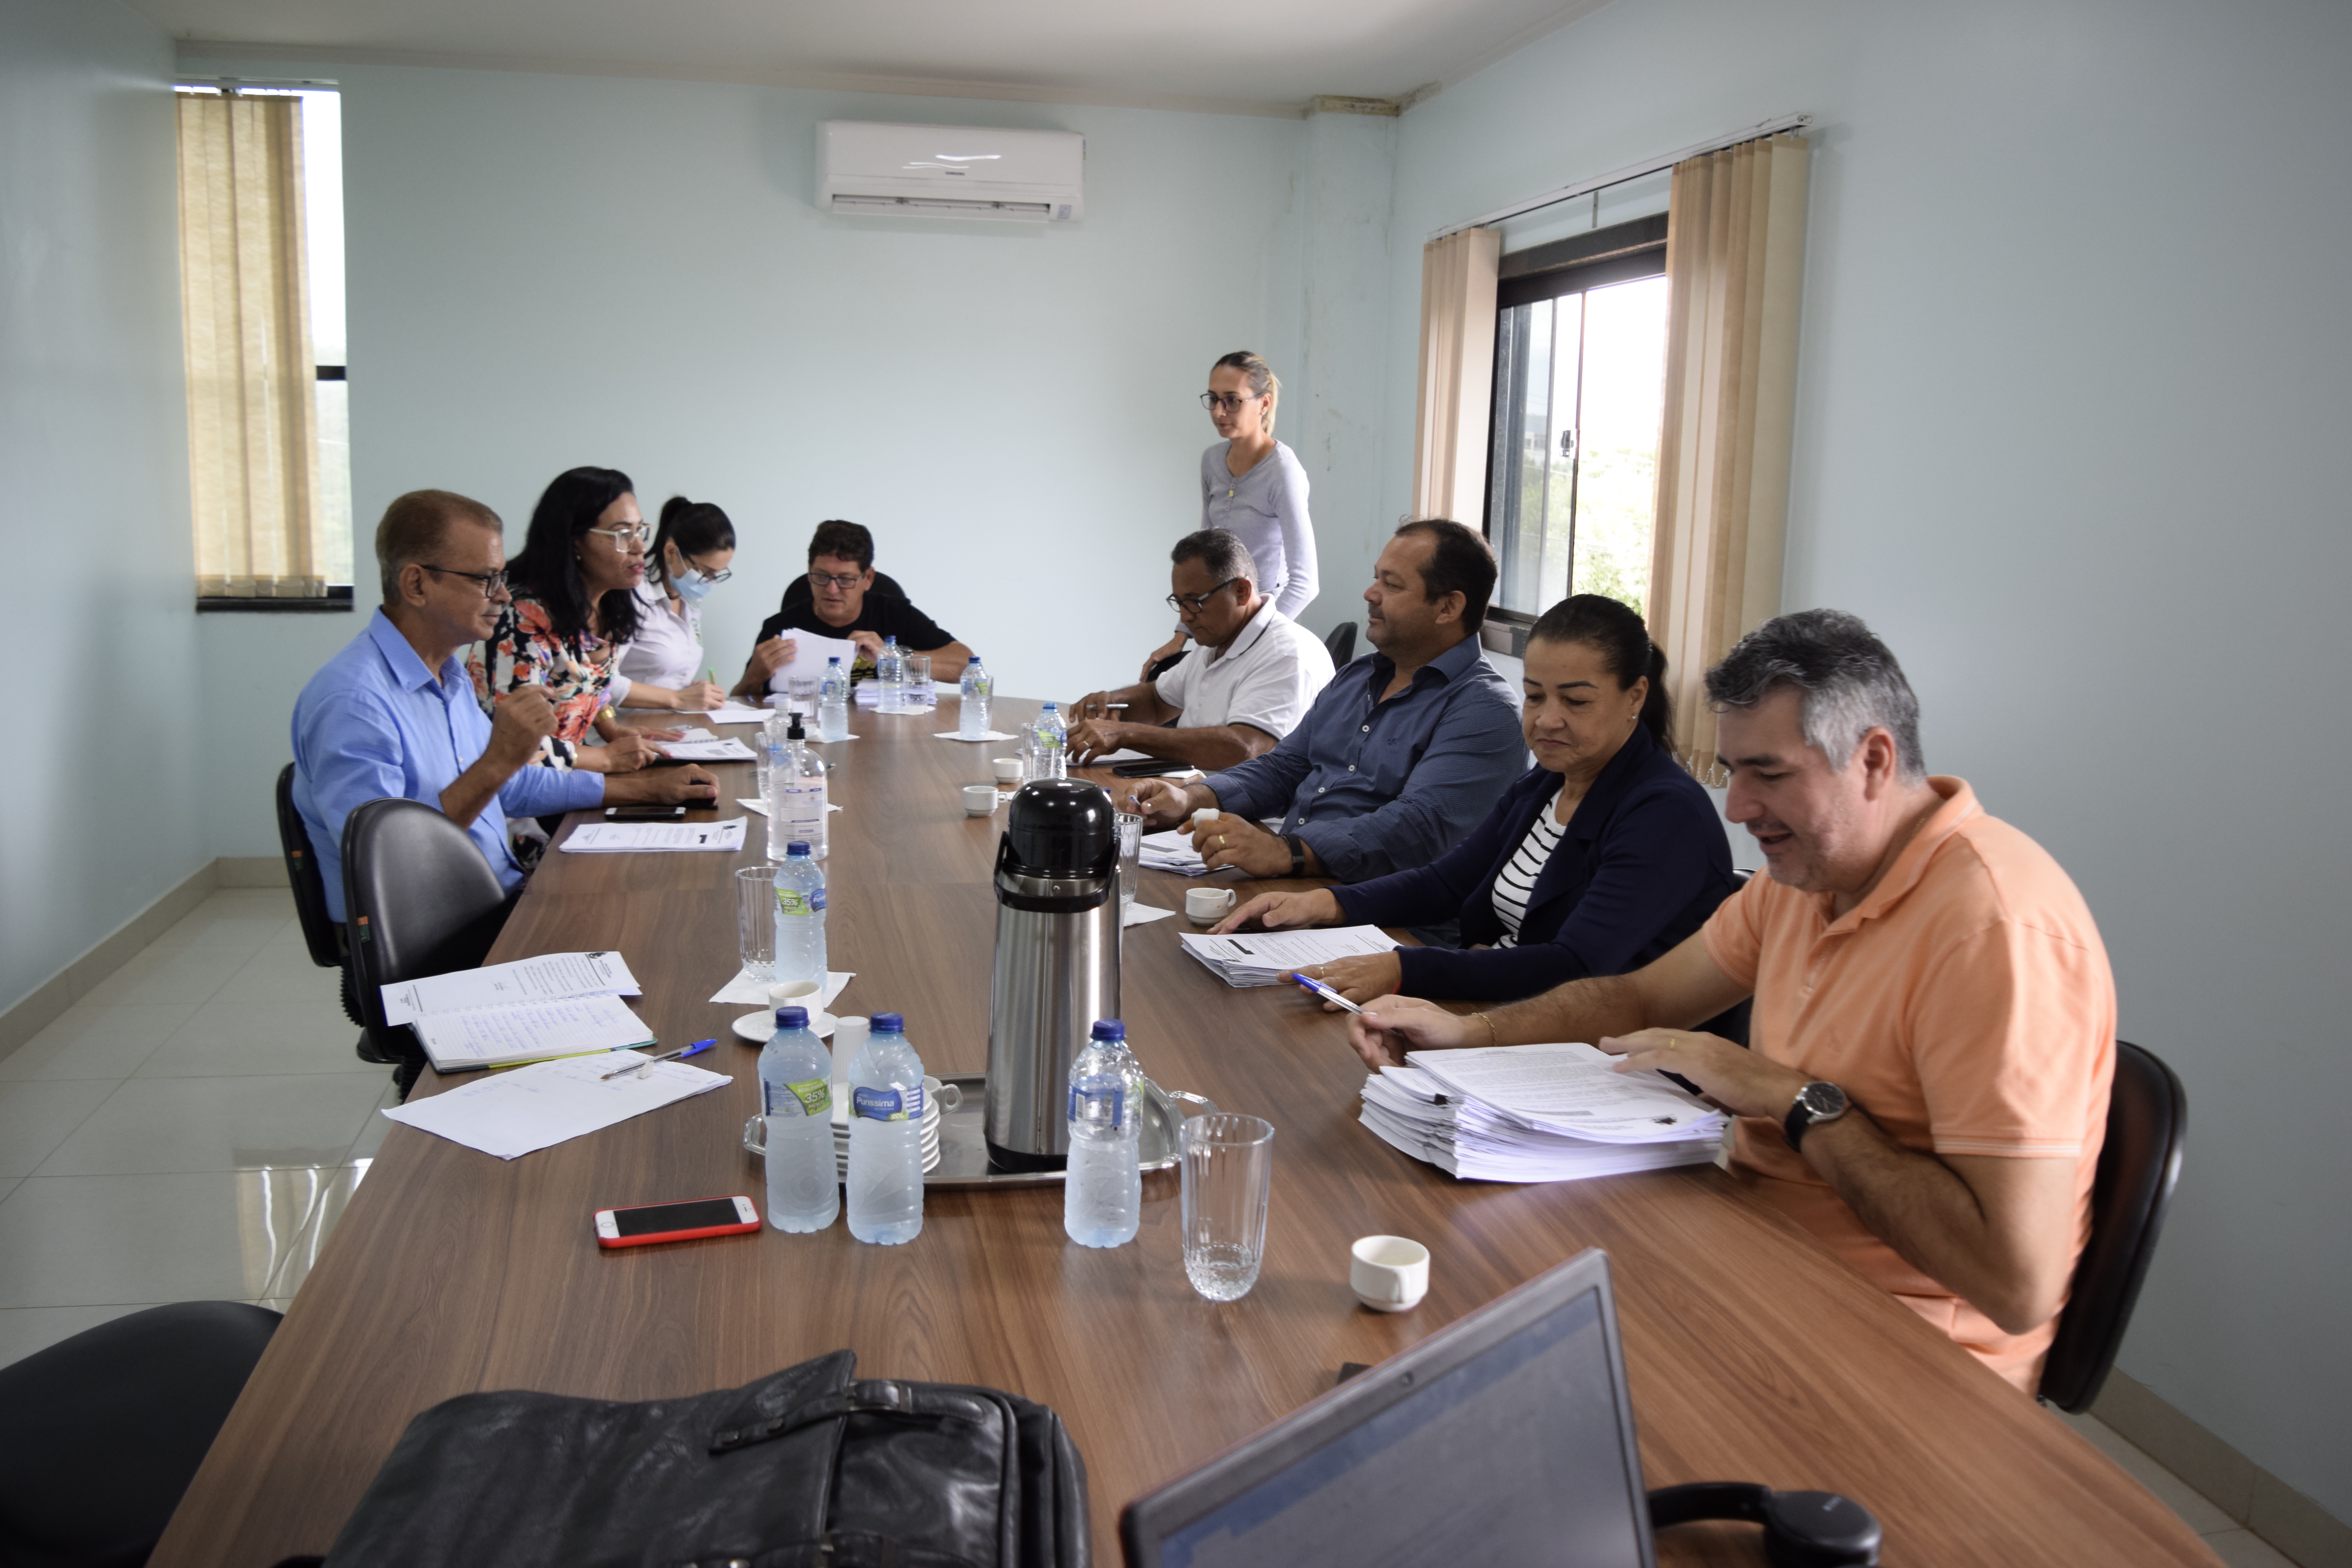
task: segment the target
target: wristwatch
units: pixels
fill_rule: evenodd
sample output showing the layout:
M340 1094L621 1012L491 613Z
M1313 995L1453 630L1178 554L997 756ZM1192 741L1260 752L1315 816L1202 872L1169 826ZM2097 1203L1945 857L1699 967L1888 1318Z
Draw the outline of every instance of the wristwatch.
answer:
M1290 850L1291 861L1289 875L1293 878L1304 878L1307 874L1307 851L1301 837L1295 834L1287 834L1279 836Z
M1825 1081L1813 1081L1806 1084L1799 1090L1784 1121L1784 1138L1792 1151L1801 1151L1803 1136L1811 1125L1833 1121L1843 1117L1851 1106L1848 1098L1840 1086Z

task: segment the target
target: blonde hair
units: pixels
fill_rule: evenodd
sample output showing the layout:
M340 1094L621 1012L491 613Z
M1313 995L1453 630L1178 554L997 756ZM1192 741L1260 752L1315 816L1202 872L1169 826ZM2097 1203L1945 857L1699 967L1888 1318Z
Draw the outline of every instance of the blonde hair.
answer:
M1249 351L1236 351L1220 357L1211 369L1232 368L1242 371L1247 377L1253 395L1267 397L1267 405L1262 418L1261 431L1269 436L1273 435L1281 384L1271 367L1260 355Z

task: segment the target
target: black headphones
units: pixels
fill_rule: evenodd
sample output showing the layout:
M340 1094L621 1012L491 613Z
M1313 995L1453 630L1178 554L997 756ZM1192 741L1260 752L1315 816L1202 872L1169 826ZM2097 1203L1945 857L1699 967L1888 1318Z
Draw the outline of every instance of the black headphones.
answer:
M1882 1539L1881 1526L1866 1509L1837 1494L1815 1491L1776 1492L1757 1483L1708 1482L1656 1489L1647 1494L1653 1529L1701 1521L1737 1520L1763 1525L1766 1560L1776 1568L1867 1568L1877 1563Z

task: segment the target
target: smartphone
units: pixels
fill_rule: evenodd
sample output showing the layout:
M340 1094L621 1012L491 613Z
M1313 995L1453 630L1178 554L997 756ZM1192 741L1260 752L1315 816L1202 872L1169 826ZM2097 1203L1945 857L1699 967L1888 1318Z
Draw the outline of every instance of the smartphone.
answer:
M1193 764L1158 759L1142 759L1114 764L1111 769L1115 776L1124 778L1140 778L1188 773L1193 771Z
M593 1216L599 1246L607 1249L754 1232L761 1222L751 1197L736 1195L600 1210Z
M604 814L605 820L618 822L681 822L685 820L688 808L683 805L646 804L605 807Z

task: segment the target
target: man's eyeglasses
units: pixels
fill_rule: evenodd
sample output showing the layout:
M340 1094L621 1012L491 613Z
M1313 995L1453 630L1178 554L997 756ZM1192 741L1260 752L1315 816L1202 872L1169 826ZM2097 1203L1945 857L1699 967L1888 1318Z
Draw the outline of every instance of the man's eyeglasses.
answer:
M1236 577L1226 580L1205 593L1192 595L1180 595L1173 594L1166 595L1165 603L1181 613L1188 612L1197 615L1202 610L1208 601L1223 589L1246 579Z
M423 569L435 574L457 576L474 582L480 589L486 599L493 598L509 589L509 580L508 573L502 570L486 574L480 574L445 568L419 563Z
M821 589L829 585L841 592L845 592L857 586L863 579L863 574L835 575L814 571L808 573L808 579L814 588Z
M1256 395L1234 394L1222 395L1205 391L1200 395L1202 407L1213 411L1221 409L1227 413L1236 413L1247 404L1256 400Z
M592 528L586 531L613 538L616 549L621 549L630 542L643 543L649 538L649 531L643 523L632 525L618 525L607 528Z

